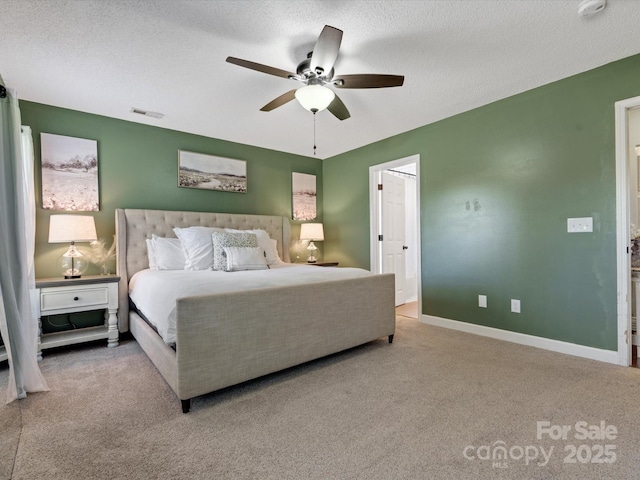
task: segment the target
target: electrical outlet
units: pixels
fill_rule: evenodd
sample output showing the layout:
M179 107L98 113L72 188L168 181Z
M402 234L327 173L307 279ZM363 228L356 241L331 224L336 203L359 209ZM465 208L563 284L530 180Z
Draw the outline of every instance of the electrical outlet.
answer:
M519 299L511 299L511 312L514 313L521 313L521 304Z
M487 296L485 295L478 295L478 306L482 308L487 308Z
M584 233L593 232L593 217L584 217L582 218L567 218L567 233Z

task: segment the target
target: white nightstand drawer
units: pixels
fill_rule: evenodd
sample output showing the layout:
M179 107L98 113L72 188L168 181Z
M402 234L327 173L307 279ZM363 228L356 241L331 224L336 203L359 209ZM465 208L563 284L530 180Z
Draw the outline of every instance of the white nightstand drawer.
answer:
M37 279L34 294L39 296L39 337L37 350L38 360L42 360L42 350L49 348L57 347L101 339L107 339L107 347L118 347L118 328L117 321L118 299L118 284L120 277L116 275L97 275L73 279L49 278ZM42 334L42 316L80 313L84 311L92 311L105 309L105 324L100 326L83 328Z
M102 305L107 306L108 302L108 288L106 285L97 287L77 289L65 289L62 291L43 291L41 295L41 311L44 313L51 310L67 309L71 309Z

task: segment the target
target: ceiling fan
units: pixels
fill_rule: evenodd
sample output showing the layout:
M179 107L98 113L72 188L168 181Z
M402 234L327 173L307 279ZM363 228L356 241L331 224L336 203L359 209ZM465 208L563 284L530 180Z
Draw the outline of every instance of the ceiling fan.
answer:
M349 111L341 100L329 86L348 89L379 88L402 86L404 81L404 76L398 75L370 74L358 74L335 76L334 65L339 53L343 32L336 28L326 25L319 36L312 51L307 56L297 67L296 73L234 57L227 57L226 61L236 65L272 75L301 82L304 86L289 91L276 98L262 107L260 111L270 111L291 101L296 98L303 107L314 113L326 109L339 119L344 120L350 117Z

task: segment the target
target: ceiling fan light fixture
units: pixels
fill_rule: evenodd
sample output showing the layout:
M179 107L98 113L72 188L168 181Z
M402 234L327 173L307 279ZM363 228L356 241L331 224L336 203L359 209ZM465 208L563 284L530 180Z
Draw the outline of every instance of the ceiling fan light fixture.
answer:
M296 89L295 96L303 108L315 113L326 109L335 98L335 93L330 89L321 85L309 85Z

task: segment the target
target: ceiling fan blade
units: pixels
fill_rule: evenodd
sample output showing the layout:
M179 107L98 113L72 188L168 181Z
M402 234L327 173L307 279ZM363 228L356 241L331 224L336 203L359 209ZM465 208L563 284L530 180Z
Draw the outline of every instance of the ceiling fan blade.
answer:
M264 111L270 111L283 105L289 102L295 98L296 88L281 95L264 106L259 110Z
M310 67L312 71L319 75L323 73L329 73L333 67L338 55L343 33L340 29L325 25L314 47L310 63Z
M243 67L279 77L288 78L295 75L294 73L273 67L229 56L226 60L227 62Z
M370 74L356 74L352 75L344 75L334 78L332 82L337 88L349 88L353 89L362 88L381 88L402 86L404 81L404 76L398 75Z
M332 114L340 120L344 120L350 118L350 114L348 110L344 104L336 94L334 99L327 108Z

